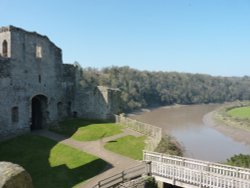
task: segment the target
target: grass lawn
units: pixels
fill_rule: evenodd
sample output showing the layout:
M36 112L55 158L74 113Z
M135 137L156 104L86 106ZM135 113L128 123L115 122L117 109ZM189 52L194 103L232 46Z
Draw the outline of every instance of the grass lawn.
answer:
M9 161L20 165L24 167L30 174L32 178L33 182L35 188L56 188L54 187L66 188L73 187L82 182L94 176L103 171L107 164L106 162L101 159L70 147L62 144L58 144L54 141L46 138L29 134L26 134L0 143L0 161Z
M116 153L138 160L142 160L143 156L142 157L143 150L145 147L145 136L140 137L136 137L132 136L128 135L130 136L126 136L113 141L111 141L103 146L107 149Z
M122 131L123 127L114 123L104 123L99 121L99 122L95 120L90 120L82 119L76 118L78 119L71 119L60 122L58 126L50 128L52 131L71 137L76 140L81 141L91 141L100 139L104 137L112 136L117 134L122 133Z
M228 111L227 113L231 116L238 118L245 119L250 118L250 107L248 106L249 107L244 107L234 108Z

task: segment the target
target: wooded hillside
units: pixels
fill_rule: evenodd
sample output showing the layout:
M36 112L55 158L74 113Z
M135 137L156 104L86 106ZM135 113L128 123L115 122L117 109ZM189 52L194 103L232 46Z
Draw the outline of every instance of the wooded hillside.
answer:
M122 92L121 96L122 102L122 110L127 111L133 110L138 108L159 105L184 104L213 103L221 103L226 101L243 100L250 100L250 76L240 77L215 77L208 75L171 72L158 72L140 71L126 66L124 67L110 67L99 70L91 68L81 69L81 81L82 85L89 87L98 85L102 85L120 89Z

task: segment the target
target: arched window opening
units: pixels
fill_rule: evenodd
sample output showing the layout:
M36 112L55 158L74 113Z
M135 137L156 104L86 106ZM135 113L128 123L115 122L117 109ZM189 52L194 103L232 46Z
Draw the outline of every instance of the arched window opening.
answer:
M14 106L11 110L11 118L13 123L17 123L19 119L18 109L19 108L15 106L15 108Z
M4 57L8 57L8 45L6 40L4 40L2 44L2 56Z

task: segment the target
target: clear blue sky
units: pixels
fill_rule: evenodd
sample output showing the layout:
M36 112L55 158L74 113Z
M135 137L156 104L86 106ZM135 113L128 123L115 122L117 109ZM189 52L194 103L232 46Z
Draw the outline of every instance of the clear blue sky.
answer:
M20 27L30 31L36 31L47 36L58 46L63 50L63 58L65 63L79 62L84 68L89 66L99 68L115 65L120 66L126 65L140 70L189 72L194 73L205 73L213 75L234 76L250 75L250 0L70 0L0 0L0 26L12 25Z

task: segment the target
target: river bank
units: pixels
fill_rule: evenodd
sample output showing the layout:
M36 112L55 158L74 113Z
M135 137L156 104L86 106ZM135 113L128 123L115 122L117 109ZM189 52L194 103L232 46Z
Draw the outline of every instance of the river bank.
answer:
M184 156L204 160L216 162L223 162L234 155L239 153L248 154L250 153L250 134L237 130L234 128L224 126L214 121L212 112L223 106L220 104L203 104L201 105L180 105L168 106L150 109L148 109L128 115L129 117L138 121L161 127L164 135L169 135L174 138L181 147L184 152Z
M238 142L244 143L248 145L250 145L250 131L248 131L235 127L226 125L226 124L220 121L217 121L215 118L217 112L218 114L217 110L213 110L215 111L210 112L204 116L203 120L204 124L210 127L214 128L220 132L232 138Z

